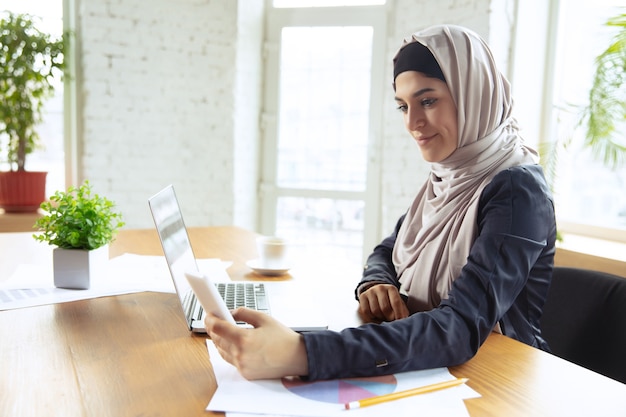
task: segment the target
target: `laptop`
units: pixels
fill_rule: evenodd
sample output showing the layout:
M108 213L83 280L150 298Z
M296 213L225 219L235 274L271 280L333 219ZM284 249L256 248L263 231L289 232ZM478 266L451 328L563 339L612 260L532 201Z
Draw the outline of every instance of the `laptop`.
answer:
M147 200L168 266L189 330L198 333L206 333L204 326L205 312L193 291L185 274L191 272L199 273L196 261L173 185L169 185ZM328 325L320 318L300 308L292 301L281 306L281 299L286 300L292 293L290 282L234 281L212 281L211 272L204 272L205 277L211 284L216 286L228 309L244 306L271 315L296 331L301 332L327 329ZM275 304L281 315L277 316L271 312ZM242 326L249 326L245 323L236 323Z

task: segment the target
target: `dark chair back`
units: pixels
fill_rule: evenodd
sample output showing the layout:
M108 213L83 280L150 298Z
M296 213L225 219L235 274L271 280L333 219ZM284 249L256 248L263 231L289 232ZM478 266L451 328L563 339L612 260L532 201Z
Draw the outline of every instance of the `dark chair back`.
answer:
M626 278L596 271L575 268L555 267L541 322L543 336L547 341L553 354L614 379L626 383Z

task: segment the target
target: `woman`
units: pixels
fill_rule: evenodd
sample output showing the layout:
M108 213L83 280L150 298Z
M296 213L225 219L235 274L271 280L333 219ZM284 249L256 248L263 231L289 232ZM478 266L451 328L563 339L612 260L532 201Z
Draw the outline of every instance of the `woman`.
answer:
M541 169L536 163L536 152L524 145L513 117L509 83L497 69L488 46L473 32L457 26L436 26L417 33L407 40L394 59L394 82L395 98L407 129L416 142L425 160L431 163L431 173L405 215L401 217L393 234L377 246L369 258L356 293L361 315L371 323L337 332L327 331L299 335L267 316L243 309L234 311L235 318L254 325L254 330L239 329L212 316L206 319L207 330L224 359L236 366L244 377L251 379L299 375L314 379L378 375L419 369L458 365L472 358L491 331L497 331L535 347L548 349L541 336L539 322L552 271L556 230L553 205Z

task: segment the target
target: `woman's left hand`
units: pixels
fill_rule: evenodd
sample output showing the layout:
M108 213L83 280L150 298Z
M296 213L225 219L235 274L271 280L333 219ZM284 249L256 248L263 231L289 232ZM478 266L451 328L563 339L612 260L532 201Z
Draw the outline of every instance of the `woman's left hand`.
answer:
M372 286L368 288L359 295L359 316L366 322L372 322L391 321L405 318L409 316L409 311L397 288L393 285L381 283Z
M253 328L242 328L209 314L204 321L208 333L223 359L235 366L246 379L255 379L278 378L286 376L302 376L308 374L308 365L305 345L302 336L285 326L266 314L241 307L233 311L233 315L237 321L241 321L251 324Z

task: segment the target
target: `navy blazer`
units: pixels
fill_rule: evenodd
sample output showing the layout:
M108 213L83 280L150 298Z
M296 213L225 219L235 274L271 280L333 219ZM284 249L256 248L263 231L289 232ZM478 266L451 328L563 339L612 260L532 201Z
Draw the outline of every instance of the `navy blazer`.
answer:
M497 174L481 193L477 218L477 235L460 275L454 282L447 298L434 310L412 314L409 318L378 324L371 323L337 332L330 331L303 333L307 353L309 372L308 378L312 380L343 377L370 376L430 368L454 366L465 362L474 356L498 322L504 334L532 346L548 350L548 346L541 336L540 321L551 278L555 250L556 226L553 202L540 165L524 165L510 168ZM404 216L399 221L393 234L381 242L369 257L360 285L373 281L399 285L391 257L397 233Z

